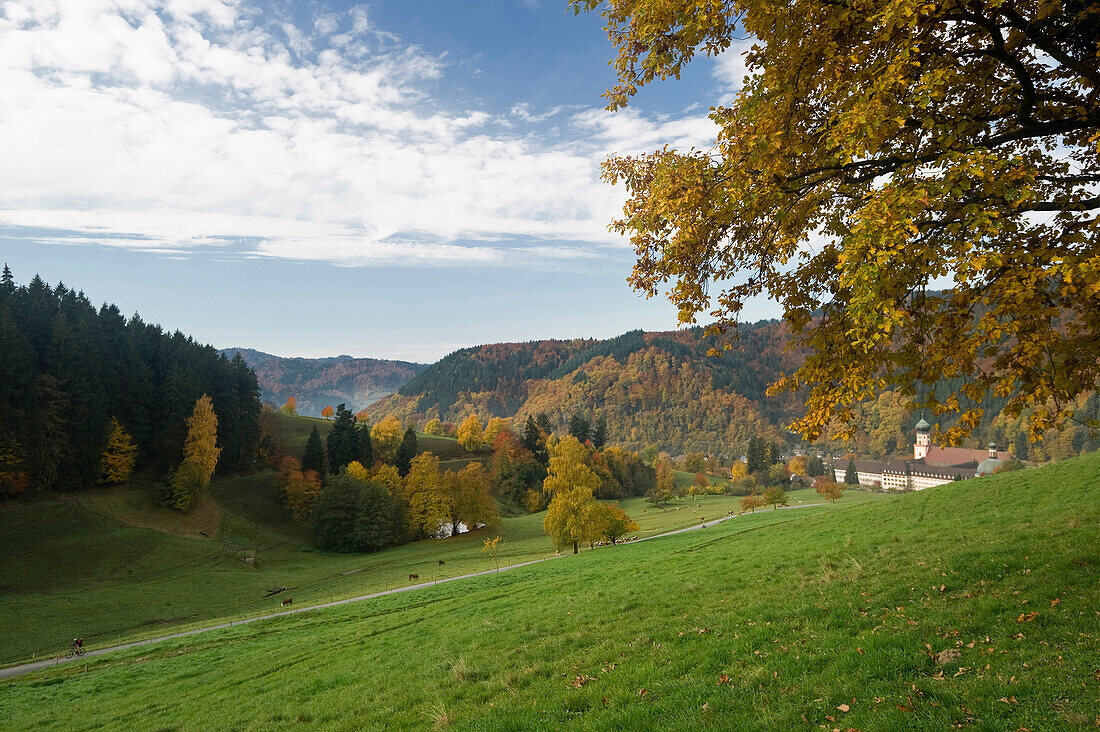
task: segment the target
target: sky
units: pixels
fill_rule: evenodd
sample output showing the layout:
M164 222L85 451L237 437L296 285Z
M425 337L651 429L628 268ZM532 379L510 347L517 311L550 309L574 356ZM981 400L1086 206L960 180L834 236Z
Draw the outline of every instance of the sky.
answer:
M607 231L626 195L599 179L600 163L611 153L644 153L664 146L708 148L716 131L706 109L731 98L744 77L743 42L714 59L700 58L679 80L646 87L627 110L607 112L601 95L615 80L607 61L614 56L598 15L574 15L564 0L379 0L371 2L255 0L0 0L0 256L21 284L38 274L52 284L60 283L218 347L245 346L285 356L349 355L431 362L460 347L500 341L613 336L634 328L672 330L676 311L663 298L645 299L626 284L634 259L628 240ZM777 316L773 304L757 301L746 310L746 320Z

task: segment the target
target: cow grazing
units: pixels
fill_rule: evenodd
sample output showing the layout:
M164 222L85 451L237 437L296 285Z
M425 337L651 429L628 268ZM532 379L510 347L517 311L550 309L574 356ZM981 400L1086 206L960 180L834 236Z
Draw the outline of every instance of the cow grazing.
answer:
M292 598L287 598L283 600L282 601L282 606L286 606L292 604L293 600Z
M438 563L441 566L446 564L447 563L443 560L439 560Z
M417 574L411 574L410 573L409 578L410 581L419 579L419 575Z

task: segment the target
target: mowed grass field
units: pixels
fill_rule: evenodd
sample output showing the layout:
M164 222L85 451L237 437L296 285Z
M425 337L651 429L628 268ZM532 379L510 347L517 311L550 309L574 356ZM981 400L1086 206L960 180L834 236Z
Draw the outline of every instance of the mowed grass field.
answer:
M63 653L72 637L83 636L92 648L273 612L289 596L297 607L485 570L493 565L481 548L486 535L501 535L504 539L498 558L506 565L554 555L554 547L543 531L543 513L505 518L497 531L484 530L448 539L417 542L374 554L336 555L312 550L306 527L291 520L283 508L274 473L214 480L211 497L192 515L182 516L152 505L145 491L114 489L51 502L7 507L0 514L0 664L9 665ZM639 537L690 526L737 509L736 499L722 496L694 501L688 497L660 511L638 497L621 503L639 524ZM792 496L792 503L818 501L816 494ZM286 592L266 598L267 589L286 587ZM852 494L853 502L871 494ZM254 565L246 565L242 558L252 556Z
M593 550L516 570L133 649L0 683L0 716L9 728L286 729L817 729L1085 729L1100 715L1098 672L1100 615L1100 454L1042 468L958 483L886 499L848 500L827 507L759 512L700 530L634 544Z

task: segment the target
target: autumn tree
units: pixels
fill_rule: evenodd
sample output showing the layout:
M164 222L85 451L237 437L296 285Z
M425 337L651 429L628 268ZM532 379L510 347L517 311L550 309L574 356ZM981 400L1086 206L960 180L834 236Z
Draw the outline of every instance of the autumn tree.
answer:
M401 440L403 432L400 420L396 416L390 415L377 422L370 430L371 443L373 448L374 459L392 463Z
M0 440L0 498L9 497L21 493L27 489L31 481L22 457L19 442L12 438L5 440Z
M843 486L837 483L833 480L830 480L824 476L820 476L814 483L814 487L817 493L832 502L842 497Z
M279 413L286 415L297 415L296 400L294 396L289 396L283 406L279 408Z
M765 506L766 503L763 496L754 491L748 495L744 496L739 500L741 512L742 513L749 511L755 513L755 508Z
M500 515L491 496L488 476L483 466L477 462L472 462L463 467L456 475L448 470L444 477L444 489L447 494L448 512L453 534L457 534L459 525L465 525L468 531L472 531L482 525L491 526L499 524Z
M732 480L738 480L748 476L748 471L746 463L740 460L736 460L732 465L730 471L730 476Z
M448 498L445 492L439 467L439 459L431 453L425 452L412 459L409 473L405 481L405 493L408 506L406 517L407 528L413 537L435 536L441 526L449 517L449 507Z
M499 552L502 548L503 540L501 536L489 538L485 538L483 542L482 552L492 558L494 562L495 567L499 572Z
M187 420L187 433L183 450L184 460L170 477L171 491L170 505L179 510L185 511L191 508L198 496L209 484L215 469L221 451L217 446L217 428L218 422L211 398L204 393L196 402L191 416Z
M334 410L332 406L325 406L321 412L321 416L326 419L332 418L334 414Z
M284 498L284 504L295 520L304 521L311 517L314 503L321 490L321 483L317 473L312 470L303 470L302 465L298 460L290 456L286 456L281 459L278 467L280 472L279 482Z
M709 494L711 490L710 481L706 473L699 471L694 475L692 483L689 489L689 493L694 496L705 495Z
M629 531L636 531L639 527L621 507L606 503L594 502L590 508L589 520L592 525L592 535L596 538L603 538L614 544Z
M552 445L547 476L543 483L543 491L551 497L544 521L544 529L554 542L559 551L571 544L576 555L580 541L589 541L595 529L591 523L590 508L595 502L593 495L600 482L598 477L587 465L588 451L574 436L566 436Z
M133 471L137 456L137 448L130 435L117 420L112 418L109 428L109 434L107 444L100 461L100 483L114 484L128 481Z
M789 460L787 468L791 474L805 477L809 477L809 459L804 455L796 455Z
M325 468L325 452L318 428L314 425L307 439L305 449L301 463L303 470L315 472L319 477L323 479L326 473Z
M940 438L957 442L980 424L986 394L1002 398L1010 415L1029 409L1028 428L1034 436L1075 418L1070 403L1100 379L1100 280L1098 226L1100 167L1100 65L1097 61L1100 11L1094 2L1068 1L873 0L868 5L817 0L669 3L662 0L572 0L577 12L601 9L618 56L614 63L620 82L606 94L611 110L625 106L641 85L676 76L697 52L744 54L748 72L739 95L709 114L718 129L714 148L612 157L604 166L606 180L625 184L629 197L614 230L630 236L638 256L631 285L650 296L666 289L684 324L706 315L717 322L712 330L732 334L747 300L763 295L782 304L794 345L809 353L801 368L773 384L772 391L795 390L805 395L805 413L791 426L811 442L837 424L842 438L850 437L861 406L889 384L899 385L908 407L960 414ZM935 280L951 281L943 293L929 290Z
M762 497L764 505L773 505L773 510L775 510L780 506L788 506L788 501L787 494L781 486L775 485L765 489Z
M442 436L444 433L442 422L439 418L433 418L426 423L425 430L425 434L432 436Z
M482 445L483 431L482 425L476 414L470 414L458 427L456 434L459 443L468 451L473 452L481 449Z
M509 429L510 420L500 417L491 417L488 421L485 427L483 437L483 444L489 446L493 446L497 437L503 430Z
M370 480L370 472L360 462L352 460L345 468L344 471L347 475L360 482L365 483Z
M405 432L395 454L394 464L401 476L405 477L408 475L412 458L416 456L418 450L416 433L413 428L409 427Z

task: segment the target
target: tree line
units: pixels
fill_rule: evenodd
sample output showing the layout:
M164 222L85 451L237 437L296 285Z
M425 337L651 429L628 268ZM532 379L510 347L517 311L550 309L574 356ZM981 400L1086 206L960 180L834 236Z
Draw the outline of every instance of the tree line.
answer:
M230 360L178 331L170 333L134 315L126 319L115 305L93 306L85 295L60 283L52 288L36 275L27 286L17 286L6 264L0 277L0 441L0 496L18 493L82 489L100 482L116 482L130 471L118 471L132 456L134 465L164 474L182 464L189 423L197 401L206 394L217 417L217 470L224 472L253 466L260 437L260 401L256 376L240 356Z

